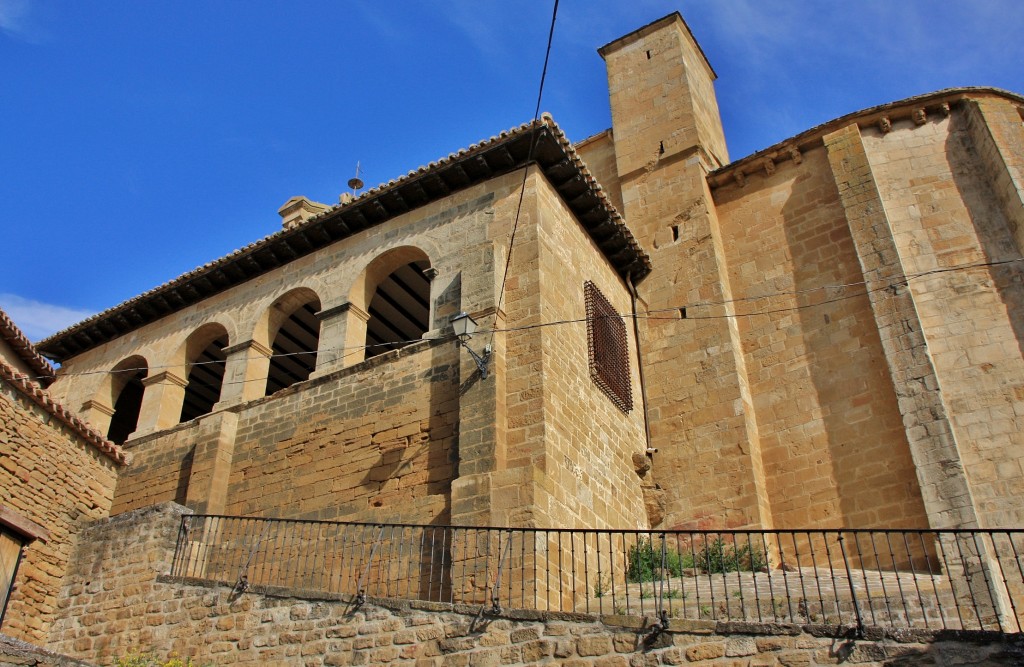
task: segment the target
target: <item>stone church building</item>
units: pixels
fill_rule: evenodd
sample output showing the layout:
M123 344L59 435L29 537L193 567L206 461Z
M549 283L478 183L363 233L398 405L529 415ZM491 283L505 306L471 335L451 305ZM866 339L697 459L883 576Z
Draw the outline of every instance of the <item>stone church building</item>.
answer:
M199 513L398 523L593 528L911 528L1012 527L1024 525L1024 119L1024 97L987 88L945 90L849 114L741 159L730 161L714 91L715 73L681 17L674 13L600 48L607 70L613 127L573 145L550 116L499 134L332 206L296 196L284 203L280 230L52 336L36 347L60 365L48 394L93 426L128 463L100 461L110 478L110 515L175 501ZM467 313L480 328L465 340L455 337L452 319Z

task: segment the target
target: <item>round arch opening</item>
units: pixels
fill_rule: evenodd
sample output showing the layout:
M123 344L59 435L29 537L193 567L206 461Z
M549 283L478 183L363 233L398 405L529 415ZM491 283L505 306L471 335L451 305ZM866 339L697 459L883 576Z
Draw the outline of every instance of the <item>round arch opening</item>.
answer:
M270 361L265 392L267 396L297 383L307 380L316 367L320 332L320 323L317 313L321 308L320 300L315 293L307 289L300 289L277 300L271 308L277 314L272 319L280 322L271 343L272 356Z
M226 363L224 348L228 346L228 335L226 329L218 324L209 324L192 333L185 344L186 354L187 382L179 422L186 422L212 411L213 407L220 399Z
M365 357L369 358L391 350L400 348L419 340L429 329L430 307L430 281L424 273L431 266L425 258L400 265L381 280L369 301L367 309L368 314Z
M148 374L148 364L144 358L136 356L122 361L112 369L109 382L113 406L113 412L107 432L107 439L117 444L123 444L137 428L145 388L142 381Z

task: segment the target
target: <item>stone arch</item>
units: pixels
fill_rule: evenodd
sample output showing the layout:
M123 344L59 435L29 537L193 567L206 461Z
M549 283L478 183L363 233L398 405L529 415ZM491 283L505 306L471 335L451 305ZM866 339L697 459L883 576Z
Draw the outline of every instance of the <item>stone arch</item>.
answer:
M177 356L185 372L186 383L179 422L185 422L212 411L213 407L220 399L225 371L226 357L224 350L229 344L228 330L220 323L208 323L201 326L190 334L180 349Z
M298 287L276 298L261 316L252 339L272 352L266 379L265 395L270 395L293 384L307 380L316 366L320 334L320 322L318 315L321 308L321 299L315 291L307 287Z
M430 279L425 272L432 266L427 253L415 246L402 246L384 252L369 263L352 287L349 300L350 304L366 315L365 328L366 358L403 346L422 337L430 328L431 304Z
M142 380L148 376L149 366L147 360L139 355L133 355L121 361L107 374L93 403L95 412L102 406L109 406L108 416L109 420L106 434L108 439L120 445L137 429L145 389ZM97 423L96 417L90 415L91 421Z

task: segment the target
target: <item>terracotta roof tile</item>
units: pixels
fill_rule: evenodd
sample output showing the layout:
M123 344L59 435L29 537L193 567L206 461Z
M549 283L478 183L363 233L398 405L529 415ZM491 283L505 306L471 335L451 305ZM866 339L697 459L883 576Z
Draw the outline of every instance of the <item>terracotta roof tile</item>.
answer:
M29 367L48 384L55 378L55 370L45 358L41 356L31 342L2 309L0 309L0 335Z

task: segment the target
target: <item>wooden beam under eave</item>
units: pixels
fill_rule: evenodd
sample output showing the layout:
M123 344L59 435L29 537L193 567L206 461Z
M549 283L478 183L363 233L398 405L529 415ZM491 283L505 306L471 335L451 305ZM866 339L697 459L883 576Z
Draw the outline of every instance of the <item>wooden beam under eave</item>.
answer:
M446 173L451 174L454 182L458 188L467 186L473 183L474 181L460 163L455 163Z
M483 154L477 155L465 162L466 167L471 167L474 172L474 178L476 181L485 180L489 178L493 175L493 171Z
M365 214L363 209L359 208L346 215L346 216L343 220L350 228L352 232L363 230L372 225L372 223Z
M79 346L80 349L87 349L93 347L96 343L95 339L91 336L84 329L79 331L76 335L76 339L80 341Z
M422 179L418 179L407 186L407 190L413 199L416 206L420 206L429 202L431 198L428 192L424 188L421 182Z
M498 169L503 170L513 167L516 163L515 159L506 147L503 145L495 149L487 152L487 154L491 161L496 165Z
M201 296L198 290L191 280L177 287L174 291L175 295L183 301L185 305L190 305L201 299Z
M406 201L399 190L395 189L390 194L390 198L396 206L397 215L407 212L412 208Z
M277 257L284 257L284 263L296 259L299 255L295 248L290 244L288 239L278 239L270 248L273 254Z
M253 252L245 257L244 269L246 270L247 278L252 278L262 273L265 269L263 265Z
M315 247L310 237L307 233L305 229L302 229L289 238L292 245L296 250L297 255L301 256L310 252L315 249Z
M382 203L379 197L370 202L367 209L371 211L376 215L380 216L376 222L378 223L388 219L392 216Z
M452 190L446 182L436 173L422 180L424 187L430 194L432 199L436 197L439 198L451 194Z

